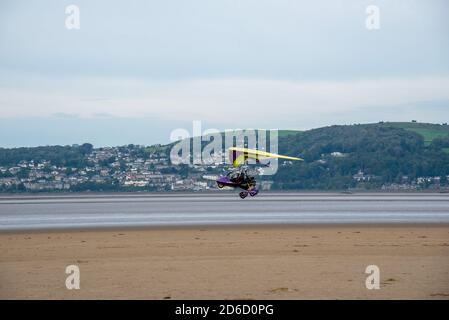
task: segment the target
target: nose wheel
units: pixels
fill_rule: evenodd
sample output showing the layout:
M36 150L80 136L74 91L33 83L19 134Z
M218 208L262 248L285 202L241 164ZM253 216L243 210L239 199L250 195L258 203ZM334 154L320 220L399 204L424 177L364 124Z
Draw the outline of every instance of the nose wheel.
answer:
M248 192L244 191L243 191L239 193L239 195L241 199L245 199L248 195Z

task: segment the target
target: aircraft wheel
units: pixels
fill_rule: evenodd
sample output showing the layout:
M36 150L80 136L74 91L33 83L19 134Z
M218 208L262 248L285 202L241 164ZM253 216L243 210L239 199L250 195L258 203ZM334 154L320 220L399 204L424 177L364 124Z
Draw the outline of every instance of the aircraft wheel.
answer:
M249 192L243 192L243 191L239 193L240 198L243 199L247 197L248 193Z

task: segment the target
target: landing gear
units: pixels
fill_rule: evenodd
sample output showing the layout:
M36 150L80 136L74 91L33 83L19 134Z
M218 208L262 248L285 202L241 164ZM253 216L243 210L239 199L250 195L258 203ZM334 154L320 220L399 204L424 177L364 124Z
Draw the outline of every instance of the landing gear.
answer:
M258 190L256 189L249 191L250 196L254 197L255 196L258 194Z
M248 194L252 197L256 196L258 194L258 190L257 189L253 189L249 191L243 191L239 193L239 195L241 199L245 199L248 195Z
M248 195L248 192L244 191L243 191L239 193L239 195L241 199L245 199Z

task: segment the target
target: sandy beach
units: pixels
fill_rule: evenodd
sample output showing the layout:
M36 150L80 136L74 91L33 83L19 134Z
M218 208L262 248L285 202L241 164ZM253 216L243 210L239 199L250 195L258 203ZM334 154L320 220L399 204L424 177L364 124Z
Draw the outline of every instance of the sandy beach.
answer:
M296 226L212 227L168 228L76 231L0 232L0 299L233 299L449 299L449 225L381 225L373 226L351 225L307 226ZM68 291L65 286L65 267L73 264L80 267L81 289ZM365 268L373 264L380 268L381 289L367 290Z

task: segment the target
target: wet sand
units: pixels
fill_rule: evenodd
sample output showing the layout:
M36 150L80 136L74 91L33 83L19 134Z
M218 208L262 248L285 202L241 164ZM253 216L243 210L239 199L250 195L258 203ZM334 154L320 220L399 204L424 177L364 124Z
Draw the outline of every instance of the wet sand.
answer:
M361 193L355 194L321 193L286 193L263 193L254 198L248 198L243 201L234 193L161 194L99 195L72 195L0 197L0 231L58 229L84 229L144 227L176 226L180 227L205 225L222 226L293 224L397 224L449 223L449 198L446 194L432 193L407 194L395 193Z
M222 299L442 299L449 299L449 225L328 225L300 226L209 227L169 228L76 231L0 232L0 299ZM73 264L78 265L81 273L81 290L67 290L65 268ZM365 268L373 264L380 267L380 290L367 290Z

